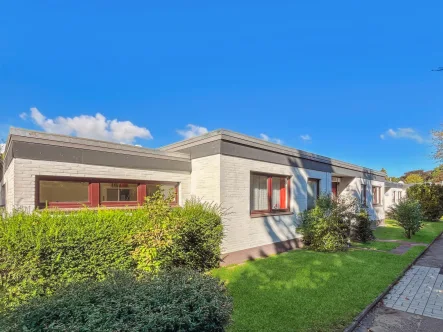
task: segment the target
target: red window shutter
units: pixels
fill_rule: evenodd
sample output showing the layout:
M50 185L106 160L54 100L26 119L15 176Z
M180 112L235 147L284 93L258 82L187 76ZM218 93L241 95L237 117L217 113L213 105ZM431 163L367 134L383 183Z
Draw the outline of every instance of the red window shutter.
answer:
M137 188L137 200L139 205L143 205L144 203L147 191L146 184L139 184Z
M286 209L287 207L287 201L286 192L287 194L286 185L286 179L284 178L280 178L280 209Z
M99 183L90 183L89 186L89 199L91 206L91 207L95 207L99 206L100 198L100 187Z

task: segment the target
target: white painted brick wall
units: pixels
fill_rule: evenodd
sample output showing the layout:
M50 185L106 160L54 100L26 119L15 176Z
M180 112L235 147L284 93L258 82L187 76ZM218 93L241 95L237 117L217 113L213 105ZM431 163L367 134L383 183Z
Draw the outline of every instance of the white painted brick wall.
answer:
M221 154L194 159L192 161L191 186L191 194L204 201L213 202L220 204L220 187L221 183L220 174L220 166Z
M229 213L224 219L226 237L223 244L223 252L227 253L295 238L300 236L296 231L295 222L297 218L297 214L307 208L307 177L320 178L321 192L330 192L331 184L331 177L330 173L321 172L264 162L227 156L221 156L221 202L223 207L229 209ZM251 218L250 213L250 175L252 171L291 176L291 198L290 207L294 214L288 215Z
M6 209L9 213L13 210L14 206L14 178L15 160L12 160L6 172L5 172L3 180L2 185L5 184L6 193L5 194L6 205Z
M339 195L350 195L356 197L360 202L362 195L362 185L365 184L367 185L367 200L368 210L371 220L382 220L385 218L385 214L383 205L384 197L384 182L366 179L358 178L342 178L342 179L339 185ZM380 205L373 205L372 188L373 186L377 186L381 187L381 197L382 201Z
M13 159L14 168L9 167L7 172L11 172L11 177L8 181L8 191L12 187L13 195L7 202L13 202L15 207L25 208L31 210L35 208L35 177L38 175L63 176L84 177L111 179L126 179L141 180L168 181L179 182L179 203L190 197L191 179L191 174L184 172L167 172L152 170L144 170L80 164L60 162L55 162L36 160Z
M398 192L402 192L402 198L405 198L407 195L407 190L403 188L390 188L385 192L384 197L384 208L385 212L398 201ZM395 193L395 203L393 198L394 196Z

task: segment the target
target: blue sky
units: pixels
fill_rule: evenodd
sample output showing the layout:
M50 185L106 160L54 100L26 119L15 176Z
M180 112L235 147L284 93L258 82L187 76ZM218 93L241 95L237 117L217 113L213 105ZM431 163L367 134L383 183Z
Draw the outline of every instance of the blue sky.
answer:
M185 3L141 1L8 1L0 6L0 137L6 138L8 127L13 126L101 138L151 147L158 147L189 136L220 128L224 128L276 141L283 144L377 169L385 167L391 175L397 176L408 170L420 168L429 169L436 166L430 157L429 131L443 123L443 72L431 72L432 68L443 66L443 26L441 1L399 1L295 2L243 1L203 2L189 1Z

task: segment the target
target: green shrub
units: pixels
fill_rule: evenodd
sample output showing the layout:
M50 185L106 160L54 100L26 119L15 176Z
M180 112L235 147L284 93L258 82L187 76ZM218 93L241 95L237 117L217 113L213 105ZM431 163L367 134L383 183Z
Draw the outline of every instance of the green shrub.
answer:
M211 210L209 205L196 202L185 203L185 208L171 208L168 201L159 191L155 196L147 198L147 203L142 209L124 210L97 209L97 211L85 209L81 211L69 213L51 210L36 211L29 214L18 211L10 215L0 215L0 311L17 305L33 297L52 294L57 289L72 282L84 280L103 280L108 276L110 270L124 270L136 273L147 272L156 273L162 269L176 265L188 266L201 271L217 266L222 234L220 218L215 207Z
M31 332L44 331L68 331L72 332L89 331L135 331L224 331L225 327L229 324L233 306L231 297L227 295L226 287L213 277L188 270L176 269L170 271L162 272L156 276L143 276L138 280L126 273L120 273L113 275L101 282L92 282L86 281L73 284L57 292L53 295L34 300L0 316L0 330L4 332L23 331Z
M413 199L408 197L407 199L401 199L395 206L391 206L387 212L387 217L394 219L403 229L404 227L405 235L410 240L411 236L420 230L422 226L421 220L422 218L422 214L421 207L419 202Z
M408 188L407 192L407 196L418 201L420 203L424 219L430 221L438 221L443 215L443 186L434 184L419 184Z
M196 199L191 199L185 202L183 208L174 210L174 215L179 221L179 225L177 233L178 236L173 245L172 262L174 266L186 266L196 270L203 271L215 268L219 266L221 253L221 243L223 238L222 209L218 205L211 203L203 203Z
M353 221L351 224L351 236L353 240L365 243L375 239L371 226L371 222L370 217L367 210L362 208L358 213L356 213Z
M356 201L344 198L333 198L328 195L322 194L317 200L315 208L304 212L300 215L301 225L301 233L303 234L304 242L312 249L318 251L338 251L347 249L350 231L351 221L354 219L357 208Z

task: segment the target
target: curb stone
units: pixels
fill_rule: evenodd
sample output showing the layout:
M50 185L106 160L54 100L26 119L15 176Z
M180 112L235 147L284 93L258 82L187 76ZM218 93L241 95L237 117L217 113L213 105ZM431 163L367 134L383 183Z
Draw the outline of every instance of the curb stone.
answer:
M386 296L389 292L399 281L404 275L418 260L420 258L425 254L434 242L442 236L443 230L425 249L425 250L416 257L402 272L382 293L358 315L348 327L344 329L344 332L351 332L355 330L366 315Z

